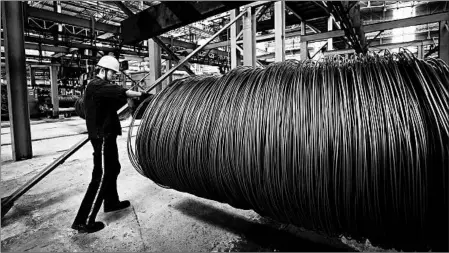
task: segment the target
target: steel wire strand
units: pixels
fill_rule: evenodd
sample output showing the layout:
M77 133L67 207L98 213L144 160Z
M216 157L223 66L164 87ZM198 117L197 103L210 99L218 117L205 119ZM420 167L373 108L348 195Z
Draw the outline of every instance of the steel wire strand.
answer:
M252 209L260 214L281 221L335 236L343 235L360 240L367 238L375 245L415 250L441 247L443 226L439 220L447 219L447 174L449 150L448 66L438 59L418 60L406 51L395 54L386 51L382 54L357 55L349 59L334 57L318 61L288 61L272 64L266 68L239 67L222 76L197 76L175 81L149 101L139 126L133 132L134 118L128 136L128 152L132 163L138 172L161 186L226 203L238 208Z
M391 67L388 62L383 62L387 64L380 72L383 73L387 73L387 75L382 75L381 79L383 86L381 90L385 92L379 97L383 97L388 109L387 111L384 111L390 120L386 121L388 132L393 135L387 136L387 141L389 145L388 149L392 150L397 149L402 150L401 146L402 142L396 140L399 135L396 131L400 130L402 120L398 119L398 110L401 110L398 106L400 98L395 92L395 87L400 86L397 82L388 75L388 71ZM389 176L394 178L389 180L391 182L388 189L400 189L393 192L394 199L393 200L392 210L388 210L397 215L398 211L398 206L402 206L398 204L402 198L397 195L402 192L400 184L401 176L401 172L396 170L401 169L402 160L401 160L403 152L402 154L397 154L397 156L390 156L389 161L391 162L386 165L390 168L390 172L392 172ZM383 217L382 215L379 217Z
M428 202L428 216L434 219L435 226L429 226L430 222L426 224L427 229L430 241L432 236L444 238L448 237L447 227L441 224L447 224L447 215L443 215L443 213L447 214L447 171L435 170L434 167L439 167L441 162L444 168L449 168L447 160L449 152L448 141L448 135L446 130L447 124L446 118L449 110L446 103L438 103L438 97L442 96L441 101L447 101L448 97L446 92L437 92L434 90L444 90L449 80L447 79L443 83L437 82L441 86L436 85L426 73L425 69L428 62L419 61L419 63L411 62L412 66L417 69L411 73L413 85L423 94L419 97L424 106L425 116L425 120L430 130L425 132L429 140L429 144L426 158L428 159L427 166L426 175L428 182L432 182L429 186L429 192L426 199ZM441 76L447 76L447 64L442 68L445 73Z

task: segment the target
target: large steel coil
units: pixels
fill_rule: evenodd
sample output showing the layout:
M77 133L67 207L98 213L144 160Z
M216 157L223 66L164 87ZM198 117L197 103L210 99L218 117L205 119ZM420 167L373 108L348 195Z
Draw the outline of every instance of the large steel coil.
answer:
M67 95L63 96L60 96L58 97L59 101L59 107L61 108L65 108L74 107L76 102L79 98L79 96L71 95ZM51 98L48 100L51 101Z
M439 59L418 60L406 52L396 54L374 55L346 59L337 57L317 62L309 61L301 62L292 60L273 64L264 69L249 67L239 67L222 76L197 76L176 80L152 99L145 111L134 139L129 130L128 149L130 160L138 172L161 186L226 203L238 208L250 209L279 221L336 236L344 235L359 240L367 238L376 246L408 250L447 250L448 242L449 98L449 67Z
M82 95L77 101L76 99L75 106L75 111L77 115L83 119L85 119L84 103L84 99Z

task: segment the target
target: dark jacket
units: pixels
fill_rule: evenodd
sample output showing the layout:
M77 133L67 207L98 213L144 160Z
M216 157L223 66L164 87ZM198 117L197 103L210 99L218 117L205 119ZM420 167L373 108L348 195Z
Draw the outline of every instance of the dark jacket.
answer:
M126 94L127 89L121 87L110 83L102 79L96 77L88 83L84 96L86 122L89 138L101 138L108 134L122 135L120 122L116 111L121 108L126 102L127 97Z

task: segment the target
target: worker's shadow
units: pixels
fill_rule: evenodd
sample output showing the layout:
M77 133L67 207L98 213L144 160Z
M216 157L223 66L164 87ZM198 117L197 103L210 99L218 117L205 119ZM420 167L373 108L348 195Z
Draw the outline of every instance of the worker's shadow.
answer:
M58 215L59 213L68 212L68 210L63 209L61 210L51 207L66 200L68 198L74 194L74 190L72 191L62 192L57 195L49 195L48 193L32 194L23 196L19 199L14 202L11 208L4 217L1 218L2 227L5 227L21 219L24 219L25 224L35 226L37 221L32 220L32 213L39 211L48 218Z
M357 251L347 246L343 245L335 246L325 245L300 238L291 233L274 228L267 224L258 223L216 208L191 199L189 199L172 206L176 209L186 215L190 216L207 223L221 228L239 235L245 240L247 245L239 245L238 251L262 251L272 250L293 252L308 251L317 251L334 252L332 251L344 252Z
M134 211L131 209L133 208L132 206L125 209L108 213L103 213L102 215L102 219L106 224L110 224L127 216Z

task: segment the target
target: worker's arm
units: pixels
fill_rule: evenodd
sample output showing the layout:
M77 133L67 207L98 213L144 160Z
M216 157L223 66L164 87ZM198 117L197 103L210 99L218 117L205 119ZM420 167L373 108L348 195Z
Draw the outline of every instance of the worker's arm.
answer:
M139 92L126 89L116 85L102 85L97 88L97 96L100 97L110 99L118 99L122 100L128 98L142 97L143 92Z

